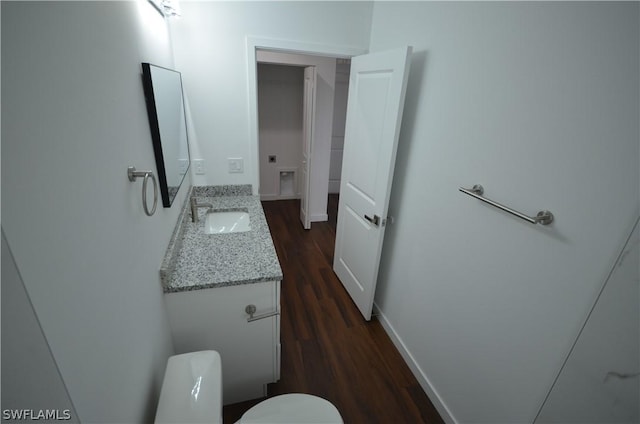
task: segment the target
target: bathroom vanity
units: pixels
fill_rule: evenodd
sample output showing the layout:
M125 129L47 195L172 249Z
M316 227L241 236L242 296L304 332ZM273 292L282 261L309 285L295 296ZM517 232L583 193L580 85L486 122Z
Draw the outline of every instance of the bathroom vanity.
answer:
M266 384L279 380L280 370L280 285L282 273L258 195L251 197L251 186L211 187L194 187L189 197L196 196L198 200L212 205L211 210L198 208L199 222L192 222L188 198L181 213L160 271L176 354L204 350L216 350L221 354L223 374L223 397L225 405L266 396ZM206 234L207 213L214 211L248 211L250 231L213 234Z

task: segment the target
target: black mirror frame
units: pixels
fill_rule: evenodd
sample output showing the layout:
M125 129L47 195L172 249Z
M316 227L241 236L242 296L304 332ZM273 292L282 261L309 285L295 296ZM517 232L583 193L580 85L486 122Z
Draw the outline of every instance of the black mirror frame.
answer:
M172 202L180 188L186 174L189 170L190 166L190 153L188 139L188 132L186 118L186 111L184 107L184 95L182 81L180 72L170 69L147 63L142 63L142 79L145 98L154 151L156 162L159 186L163 205L163 207L171 207ZM177 73L180 80L180 88L182 96L183 106L183 118L185 121L185 128L188 154L187 156L188 162L187 167L176 192L172 198L169 194L163 150L155 99L151 70L151 66L163 69Z

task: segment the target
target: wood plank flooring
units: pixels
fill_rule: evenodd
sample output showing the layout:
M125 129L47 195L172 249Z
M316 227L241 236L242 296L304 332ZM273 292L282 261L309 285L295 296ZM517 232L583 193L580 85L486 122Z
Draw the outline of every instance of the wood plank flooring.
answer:
M336 406L346 423L442 423L443 421L377 320L365 321L333 272L332 268L337 214L337 195L329 195L329 222L311 224L313 229L305 231L299 221L299 200L262 202L284 275L281 294L281 380L268 386L269 397L291 392L308 393L326 398ZM224 407L224 423L233 423L249 408L263 399L259 399Z

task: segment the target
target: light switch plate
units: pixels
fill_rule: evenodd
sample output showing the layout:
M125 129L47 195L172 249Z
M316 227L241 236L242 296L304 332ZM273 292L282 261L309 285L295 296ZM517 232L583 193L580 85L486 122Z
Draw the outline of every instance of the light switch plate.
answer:
M203 175L205 174L204 161L203 159L194 159L193 162L194 166L195 174L199 175Z
M228 161L229 173L242 173L244 172L243 159L244 158L228 158Z

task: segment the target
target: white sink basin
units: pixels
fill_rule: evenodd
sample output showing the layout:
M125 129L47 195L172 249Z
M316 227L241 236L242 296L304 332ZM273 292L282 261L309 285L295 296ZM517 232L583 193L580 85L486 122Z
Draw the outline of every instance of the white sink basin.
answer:
M242 211L215 211L207 213L204 228L204 232L207 234L219 234L230 233L245 232L250 230L250 221L248 212Z

